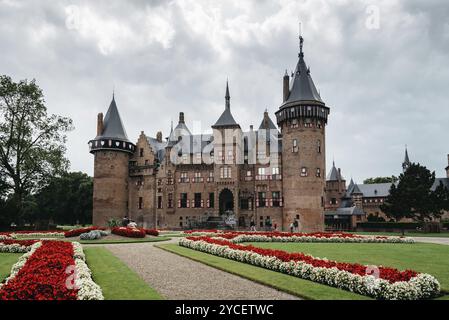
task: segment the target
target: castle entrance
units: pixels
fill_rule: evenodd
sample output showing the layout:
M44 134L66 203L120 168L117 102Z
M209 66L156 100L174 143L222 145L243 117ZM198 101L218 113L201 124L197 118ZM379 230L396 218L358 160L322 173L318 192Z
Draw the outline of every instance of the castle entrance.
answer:
M220 215L224 214L230 211L234 212L234 198L233 194L229 189L225 188L221 192L219 196L219 211Z

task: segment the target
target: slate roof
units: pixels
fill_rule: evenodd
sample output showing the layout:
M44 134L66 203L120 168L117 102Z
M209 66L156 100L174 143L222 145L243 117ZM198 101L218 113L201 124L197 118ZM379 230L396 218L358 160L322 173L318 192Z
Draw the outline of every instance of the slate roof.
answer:
M216 122L212 127L214 128L216 127L239 126L232 115L231 111L230 110L230 99L228 81L226 84L225 105L225 109L219 118Z
M355 206L351 206L353 207L342 207L332 211L325 211L325 215L330 216L338 215L342 216L342 215L346 216L359 215L365 215L365 212L361 209Z
M259 127L259 129L276 130L277 130L277 126L274 123L269 116L268 112L264 112L264 116Z
M304 59L304 54L302 48L303 39L304 38L300 37L300 43L301 47L298 62L294 74L293 73L290 88L290 92L288 97L284 104L290 104L296 102L311 102L309 101L317 102L321 104L324 104L317 90L310 74L310 70L307 66Z
M338 170L335 165L335 162L333 162L333 166L332 166L331 170L328 175L327 178L328 181L333 181L344 180L343 176L341 176Z
M125 129L123 124L116 104L114 94L113 97L105 117L103 121L103 130L102 134L96 137L95 139L102 138L110 138L124 141L129 142Z

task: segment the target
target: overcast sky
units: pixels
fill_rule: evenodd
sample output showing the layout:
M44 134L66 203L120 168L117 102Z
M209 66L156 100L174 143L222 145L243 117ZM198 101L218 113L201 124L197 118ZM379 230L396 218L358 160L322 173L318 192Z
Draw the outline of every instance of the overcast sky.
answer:
M268 109L273 120L282 98L282 77L286 69L293 70L297 62L298 44L298 21L302 22L305 58L321 97L331 109L326 140L327 172L334 160L348 180L352 175L358 183L366 177L399 174L406 144L412 161L420 162L443 177L447 165L449 110L449 5L447 1L388 0L384 1L311 1L265 0L202 1L196 0L162 1L106 1L0 0L0 74L10 75L14 80L35 78L44 92L49 112L71 117L76 129L69 134L68 153L72 169L93 174L93 156L89 154L87 142L96 135L96 113L107 111L114 86L116 101L130 140L135 141L142 130L153 137L159 129L167 136L172 118L176 123L179 111L185 111L187 126L193 127L192 120L200 121L205 129L215 122L224 108L225 81L229 77L232 114L243 128L260 124L264 109Z

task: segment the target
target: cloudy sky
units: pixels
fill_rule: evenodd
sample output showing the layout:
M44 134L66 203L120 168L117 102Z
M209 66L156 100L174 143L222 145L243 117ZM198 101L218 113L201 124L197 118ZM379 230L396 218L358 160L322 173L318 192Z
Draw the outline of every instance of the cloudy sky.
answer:
M237 121L246 129L252 124L259 126L265 108L273 117L282 100L282 79L285 69L294 70L298 51L298 21L302 22L305 57L322 98L331 109L327 134L327 171L334 160L348 179L351 175L359 182L369 176L386 176L399 173L404 154L404 145L408 145L411 160L422 163L442 177L447 163L449 125L449 4L445 1L389 0L383 1L307 0L228 0L121 1L117 0L77 1L30 0L26 1L0 0L0 73L9 75L15 80L35 78L44 91L49 112L72 117L76 128L69 136L68 153L72 169L93 174L93 157L89 154L87 142L96 135L96 113L106 112L114 86L117 103L130 140L135 141L142 130L153 137L159 129L167 136L172 118L176 122L178 112L185 111L188 126L193 127L193 121L201 121L203 130L214 123L224 108L225 81L229 78L231 94L231 109Z

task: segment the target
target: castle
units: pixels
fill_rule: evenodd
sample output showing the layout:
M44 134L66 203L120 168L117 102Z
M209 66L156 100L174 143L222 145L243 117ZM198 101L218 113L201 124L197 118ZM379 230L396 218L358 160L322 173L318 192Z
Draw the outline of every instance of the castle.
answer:
M104 118L102 112L97 117L97 136L89 142L90 151L94 156L93 225L105 225L110 218L121 218L126 215L142 226L150 227L183 228L207 217L232 213L236 218L237 227L247 228L252 220L258 227L264 227L268 220L282 230L287 230L294 220L299 220L301 231L324 231L325 185L325 130L330 110L320 97L304 59L303 39L300 35L300 50L295 71L290 75L286 72L283 78L283 101L275 115L279 130L265 110L258 130L243 130L232 115L228 82L226 86L224 111L212 127L212 134L192 134L186 125L184 113L180 112L177 126L171 129L170 135L164 140L161 132L157 132L156 137L149 137L142 131L136 143L129 141L114 97Z

